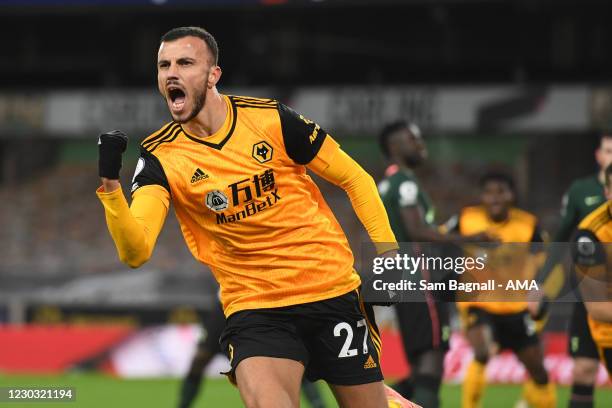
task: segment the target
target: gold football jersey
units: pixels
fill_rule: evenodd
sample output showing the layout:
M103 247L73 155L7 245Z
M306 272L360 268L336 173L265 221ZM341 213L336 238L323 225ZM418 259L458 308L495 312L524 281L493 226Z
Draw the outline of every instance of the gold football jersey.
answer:
M502 245L497 248L489 250L485 270L473 272L472 277L480 281L485 282L489 279L501 278L504 286L489 294L482 293L478 295L479 299L489 296L494 300L475 302L465 301L457 303L459 309L466 309L471 306L480 308L496 314L508 314L520 312L526 309L527 303L523 300L527 294L520 291L505 291L505 284L508 279L524 280L533 278L535 270L529 245ZM492 221L483 206L472 206L463 209L459 218L458 229L462 235L470 235L485 232L492 236L496 237L503 243L526 243L543 241L535 216L518 208L511 208L508 219L500 223ZM509 301L494 301L504 298Z
M597 295L583 292L582 296L585 301L592 300L596 302L607 301L608 304L612 296L612 246L608 244L612 241L612 201L608 201L589 214L578 226L578 230L574 238L574 253L575 269L579 282L586 276L595 281L603 291ZM599 348L612 348L612 323L594 320L589 314L588 319L591 334ZM603 293L606 299L593 299L594 296L600 297Z
M320 126L275 100L223 95L228 111L225 123L215 134L205 137L187 133L179 123L172 122L148 137L141 143L141 155L133 181L132 193L147 185L160 185L168 191L187 245L195 258L209 266L221 286L221 298L226 316L241 310L285 306L327 299L344 294L358 287L361 279L353 269L353 257L344 233L316 185L306 173L305 166L316 156L325 140L334 142Z

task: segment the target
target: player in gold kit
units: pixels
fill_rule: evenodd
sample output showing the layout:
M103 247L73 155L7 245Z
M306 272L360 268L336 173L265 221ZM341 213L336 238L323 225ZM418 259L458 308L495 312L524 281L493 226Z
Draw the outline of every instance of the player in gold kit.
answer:
M218 64L218 46L211 34L197 26L172 29L162 37L157 64L159 90L166 101L173 120L141 142L141 154L132 183L132 203L129 207L118 182L121 157L128 140L119 130L103 134L99 140L99 171L103 185L96 191L105 209L107 224L122 262L136 268L148 260L172 202L187 245L195 258L209 266L221 287L220 294L227 323L220 342L231 361L230 379L235 382L247 407L298 407L301 378L305 373L309 380L325 379L330 385L339 404L344 407L366 407L409 406L409 401L387 400L379 359L381 342L370 308L361 301L359 293L360 278L353 268L353 256L343 231L316 186L306 172L306 168L344 189L379 254L395 256L397 245L372 178L318 125L275 100L223 95L216 90L222 72Z
M597 347L600 359L605 365L609 375L612 375L612 249L609 244L612 240L612 164L605 169L604 178L605 196L607 201L591 213L579 224L577 233L574 238L574 259L576 272L580 288L588 314L588 323L591 334Z
M550 383L543 361L543 355L535 324L527 311L526 293L523 297L511 299L511 293L486 301L460 301L456 304L463 318L466 337L474 351L474 359L468 367L463 385L462 396L462 408L479 407L485 386L485 367L494 349L511 349L523 364L531 378L524 386L523 396L530 406L537 408L552 408L556 406L556 393L554 384ZM502 277L517 279L529 279L534 277L525 275L535 273L535 265L530 269L528 262L537 256L538 244L544 242L535 216L514 206L514 184L511 178L505 174L492 172L484 175L481 181L481 205L464 208L458 218L446 225L450 230L466 235L484 232L499 239L504 244L495 251L500 262L495 266L495 273ZM536 243L532 245L513 245L517 243ZM489 259L487 263L492 264L494 259Z

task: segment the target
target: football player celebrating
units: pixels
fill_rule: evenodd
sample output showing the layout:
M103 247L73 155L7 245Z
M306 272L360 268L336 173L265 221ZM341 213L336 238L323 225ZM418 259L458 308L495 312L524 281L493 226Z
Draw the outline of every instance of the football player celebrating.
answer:
M329 383L339 404L344 407L388 407L379 358L381 342L370 308L363 303L359 293L360 278L353 268L353 256L342 229L306 169L343 188L379 254L395 256L397 244L372 178L318 125L275 100L223 95L216 88L221 76L216 40L206 30L196 27L182 27L171 30L162 37L157 60L158 87L169 108L173 120L144 140L132 185L132 202L129 207L118 181L122 155L128 140L119 130L103 134L99 140L99 174L103 182L97 193L104 207L107 224L121 260L132 267L138 267L148 260L172 202L187 245L195 258L209 266L220 285L220 295L227 322L220 341L232 364L227 375L237 386L246 407L298 407L302 375L312 381L322 379Z

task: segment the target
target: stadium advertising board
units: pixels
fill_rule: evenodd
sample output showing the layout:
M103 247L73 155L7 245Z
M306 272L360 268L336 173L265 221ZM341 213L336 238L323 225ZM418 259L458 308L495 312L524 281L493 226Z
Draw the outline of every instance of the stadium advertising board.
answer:
M427 129L459 131L490 130L509 131L513 130L566 131L588 129L592 121L591 90L584 86L526 89L511 87L401 87L298 88L283 100L297 111L316 118L319 124L340 134L360 135L377 131L386 122L400 118L417 122ZM148 134L170 120L164 102L154 90L114 91L81 91L61 91L15 99L6 95L0 95L0 132L16 131L15 123L19 123L20 129L65 137L80 137L102 131L109 123L128 132ZM271 90L259 89L227 89L221 91L229 94L274 95Z
M106 307L82 305L43 304L39 305L31 305L26 308L26 322L40 324L114 324L136 326L167 324L177 324L198 323L207 312L203 309L192 306L159 306L145 307L132 305L123 307L119 305Z

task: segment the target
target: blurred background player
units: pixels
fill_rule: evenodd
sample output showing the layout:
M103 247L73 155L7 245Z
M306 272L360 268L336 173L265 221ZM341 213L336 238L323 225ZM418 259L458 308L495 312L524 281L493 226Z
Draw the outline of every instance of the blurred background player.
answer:
M196 351L192 359L188 372L181 383L180 397L178 408L190 408L198 395L204 381L204 371L215 355L220 352L219 339L225 325L225 319L220 302L215 302L213 310L208 314L203 327L203 335L197 345ZM324 400L316 385L305 378L302 381L302 392L312 408L325 408Z
M215 355L220 352L219 339L225 325L225 317L220 302L214 302L214 307L208 315L203 326L203 332L202 337L198 342L195 353L190 364L189 370L181 383L180 398L178 408L189 408L197 396L204 381L204 371Z
M536 329L536 325L528 313L526 301L506 301L470 302L466 301L456 303L462 315L466 337L474 352L474 359L467 370L462 392L462 408L470 408L479 407L486 381L485 370L487 362L498 349L509 349L513 351L526 368L531 378L523 387L523 398L532 406L538 408L552 408L556 406L556 393L543 364L543 353ZM514 183L510 177L502 173L488 173L481 178L481 205L464 208L455 220L454 226L448 223L449 230L467 235L485 232L496 237L503 243L542 243L543 239L535 216L514 206ZM512 250L512 257L496 273L521 279L527 278L523 275L527 265L520 261L522 257L513 250L525 250L531 252L532 248L507 246L503 250Z
M612 164L606 168L604 175L606 202L591 213L579 224L577 232L573 240L575 249L574 257L576 273L588 315L588 324L600 358L606 367L608 374L612 376L612 251L609 244L612 243Z
M379 137L379 143L383 153L390 163L385 172L385 177L378 186L393 231L398 242L477 242L490 240L484 232L465 237L455 234L442 234L433 227L435 212L429 196L421 187L413 169L419 167L427 158L427 150L418 126L404 121L397 121L384 127ZM425 301L394 304L401 333L404 350L411 367L411 374L393 387L403 396L427 407L439 407L439 391L444 369L444 356L449 347L450 330L448 304L437 300L432 293L424 292ZM424 279L430 280L429 271L421 271Z
M612 161L612 133L608 130L600 133L599 144L595 152L595 157L599 170L596 174L574 181L563 198L561 223L552 242L569 242L579 223L583 219L605 201L604 188L604 172L606 168ZM569 408L589 408L593 407L594 386L599 366L599 356L588 326L586 309L582 301L577 301L573 306L569 327L569 351L574 360L572 390L569 403ZM552 245L549 251L546 262L539 272L536 278L541 285L550 279L554 279L552 272L554 268L562 259L563 252L560 247ZM539 316L546 307L547 299L542 299L538 295L542 293L538 291L534 293L536 302L529 303L532 316Z

